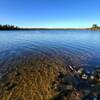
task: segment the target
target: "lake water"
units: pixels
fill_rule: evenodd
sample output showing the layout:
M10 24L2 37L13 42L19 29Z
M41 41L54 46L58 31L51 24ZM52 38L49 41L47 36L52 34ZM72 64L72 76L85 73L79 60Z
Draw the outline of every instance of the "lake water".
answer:
M0 31L0 73L3 73L3 70L6 68L7 64L10 66L10 60L13 64L13 59L23 54L29 53L31 56L31 54L36 55L36 54L41 55L49 55L47 56L55 55L63 57L70 57L72 61L72 63L76 66L81 66L88 70L92 70L97 67L100 67L100 31L79 30L38 30L32 31L34 30L30 30L24 31L26 30L21 30L19 31Z

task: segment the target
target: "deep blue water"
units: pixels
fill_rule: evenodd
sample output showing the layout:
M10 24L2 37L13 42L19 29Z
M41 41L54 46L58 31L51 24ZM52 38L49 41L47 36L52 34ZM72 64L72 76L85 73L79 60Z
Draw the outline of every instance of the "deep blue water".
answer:
M19 55L23 52L27 53L30 52L34 54L36 53L42 55L51 54L60 56L65 55L63 56L68 56L72 57L73 63L76 64L76 62L80 64L79 65L90 70L91 70L97 67L100 67L100 31L79 30L41 30L31 31L33 30L28 31L24 31L20 30L22 31L0 31L0 69L2 69L3 64L6 66L5 64L7 60L8 60L12 57L15 57L15 55ZM2 61L5 60L5 62Z

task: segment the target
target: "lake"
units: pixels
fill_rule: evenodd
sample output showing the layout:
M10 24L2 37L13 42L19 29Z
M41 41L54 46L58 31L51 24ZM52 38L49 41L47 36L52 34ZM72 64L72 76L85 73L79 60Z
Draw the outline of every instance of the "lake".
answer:
M18 59L22 57L20 56L24 56L28 57L28 55L32 56L41 55L50 57L59 56L57 57L62 57L65 61L66 63L66 58L68 58L68 56L71 60L73 65L76 66L84 67L87 71L91 71L95 68L100 67L100 31L81 30L21 30L17 31L0 31L0 74L2 77L2 74L9 70L11 66L15 66L15 63L18 63L18 61L16 61L16 57Z

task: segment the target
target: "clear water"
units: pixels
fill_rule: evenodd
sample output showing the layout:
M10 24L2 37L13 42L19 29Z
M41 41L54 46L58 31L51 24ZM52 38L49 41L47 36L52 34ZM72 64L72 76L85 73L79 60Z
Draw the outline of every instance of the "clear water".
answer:
M70 56L72 59L74 64L79 64L79 65L84 67L87 69L91 70L97 67L100 67L100 31L78 30L41 30L31 31L33 30L28 31L24 31L20 30L22 31L0 31L0 69L2 69L3 63L5 66L6 61L10 59L12 56L15 57L15 55L19 55L23 53L30 52L34 54L39 54L44 55L49 54L63 56L61 55L68 57L66 56ZM5 60L4 64L3 61L3 60Z

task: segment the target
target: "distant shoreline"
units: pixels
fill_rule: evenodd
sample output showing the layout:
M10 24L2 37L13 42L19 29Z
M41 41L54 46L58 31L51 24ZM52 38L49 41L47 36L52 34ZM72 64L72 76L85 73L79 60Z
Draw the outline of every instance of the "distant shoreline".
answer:
M22 28L17 26L11 25L0 25L0 30L100 30L100 27L95 24L93 24L93 26L89 28L48 28L44 27L43 29L43 27L41 28L36 27L38 28L23 28L25 27Z
M15 30L92 30L89 28L19 28L17 29L0 29L0 31L4 31Z
M21 30L92 30L93 31L100 30L100 27L96 28L93 27L89 28L24 28Z
M21 30L89 30L89 28L24 28Z

